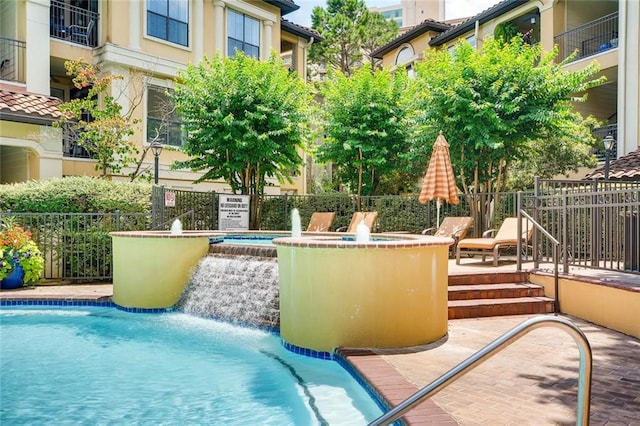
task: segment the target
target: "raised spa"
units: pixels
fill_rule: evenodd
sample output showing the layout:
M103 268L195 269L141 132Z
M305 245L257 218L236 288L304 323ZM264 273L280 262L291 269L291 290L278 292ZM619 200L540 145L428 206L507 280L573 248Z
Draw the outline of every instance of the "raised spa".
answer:
M273 241L277 247L280 293L280 331L282 339L291 347L320 352L333 352L335 348L346 347L390 348L420 345L438 340L447 333L447 318L448 246L454 242L451 238L395 234L374 234L369 242L346 241L340 237L323 235L294 238L278 238Z

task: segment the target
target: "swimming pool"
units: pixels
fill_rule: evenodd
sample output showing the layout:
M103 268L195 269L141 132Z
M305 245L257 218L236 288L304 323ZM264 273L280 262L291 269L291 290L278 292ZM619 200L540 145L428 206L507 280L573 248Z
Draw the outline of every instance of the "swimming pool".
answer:
M2 372L0 386L0 424L153 424L298 425L352 425L365 424L383 413L361 386L337 363L296 355L283 348L277 335L180 313L152 314L129 313L109 307L38 307L4 307L0 309L0 368Z

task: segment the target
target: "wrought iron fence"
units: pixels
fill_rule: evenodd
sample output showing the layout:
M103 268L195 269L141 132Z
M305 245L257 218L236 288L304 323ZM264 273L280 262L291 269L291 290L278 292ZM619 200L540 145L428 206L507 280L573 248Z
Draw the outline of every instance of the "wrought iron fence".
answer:
M26 42L0 36L0 80L12 81L22 83L26 83L26 71L25 67L26 47Z
M150 218L148 214L98 213L21 213L8 211L0 213L0 219L4 216L14 217L17 224L32 232L32 237L43 254L45 261L44 279L69 280L79 282L87 282L99 280L108 280L112 278L112 244L108 232L119 231L128 231L149 229Z
M259 230L290 230L291 212L295 207L299 210L303 226L308 222L313 212L331 211L336 213L332 229L347 226L356 211L377 211L379 215L374 232L402 232L418 233L427 228L434 227L438 222L436 201L420 204L415 195L399 196L366 196L358 197L341 194L313 195L263 195L260 215ZM183 220L183 228L197 230L218 229L218 194L211 192L199 192L169 189L159 186L154 186L152 194L152 228L157 229L167 229L174 218L190 213ZM459 205L442 204L439 219L449 216L474 216L474 229L469 235L479 235L488 228L497 228L504 218L517 215L516 191L505 193L481 193L461 196Z
M618 11L610 14L555 36L553 41L559 48L558 60L562 61L577 50L576 60L597 54L618 47Z
M568 272L569 266L603 269L640 273L640 181L619 182L609 181L545 181L536 182L536 192L532 195L523 197L523 208L551 234L561 242L561 260L564 272ZM534 232L533 245L536 264L550 261L553 253L551 244L542 240Z

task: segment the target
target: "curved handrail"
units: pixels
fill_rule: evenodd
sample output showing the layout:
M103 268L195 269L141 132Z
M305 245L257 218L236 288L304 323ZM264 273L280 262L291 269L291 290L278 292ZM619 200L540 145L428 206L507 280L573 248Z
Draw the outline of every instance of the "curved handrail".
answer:
M502 350L529 332L544 326L553 326L564 329L574 340L578 346L580 358L579 371L577 418L576 425L588 425L590 404L592 367L592 354L589 342L583 332L573 323L563 317L554 317L540 316L531 318L518 325L495 340L435 380L418 391L388 412L371 422L369 426L387 425L401 417L420 403L429 398L477 366Z

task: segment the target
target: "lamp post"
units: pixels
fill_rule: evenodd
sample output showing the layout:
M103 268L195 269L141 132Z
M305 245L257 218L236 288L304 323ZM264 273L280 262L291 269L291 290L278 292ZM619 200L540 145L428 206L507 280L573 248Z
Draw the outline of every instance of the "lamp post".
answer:
M603 142L605 150L605 160L604 179L605 181L609 179L610 152L614 145L615 140L610 133L604 137Z
M158 183L159 171L159 157L162 151L163 147L163 145L159 142L157 141L152 143L150 148L154 156L154 182L157 186Z

